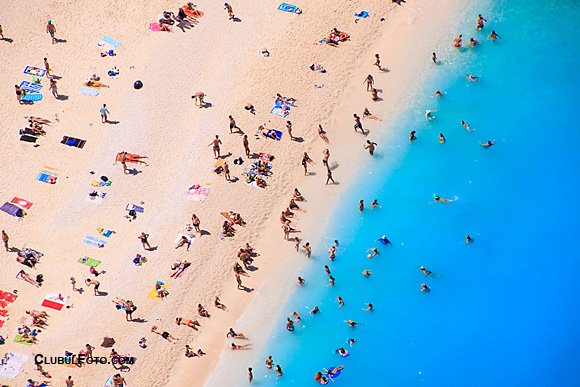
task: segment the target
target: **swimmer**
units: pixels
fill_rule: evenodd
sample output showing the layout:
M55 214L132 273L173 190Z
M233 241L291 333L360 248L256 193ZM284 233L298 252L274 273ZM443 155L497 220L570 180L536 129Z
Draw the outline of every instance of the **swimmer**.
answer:
M305 279L303 279L303 278L299 276L298 279L298 286L303 286L303 285L305 281Z
M340 356L345 357L349 355L349 352L343 348L342 347L336 350L336 351Z
M364 200L360 200L359 205L359 211L362 213L364 209Z
M371 203L371 207L374 208L376 206L377 206L382 209L382 205L381 207L380 205L376 199Z
M372 303L365 303L366 306L367 304L367 308L366 309L364 308L360 308L364 311L369 311L373 310L373 307Z
M497 37L498 38L502 38L498 35L497 35L495 31L493 29L492 32L488 37L488 39L491 39L495 41Z
M339 303L339 308L343 306L344 306L344 302L342 298L340 297L342 296L338 296L337 299L337 300Z
M277 366L276 364L275 371L277 372L277 376L282 376L283 374L281 366L278 364Z
M329 269L328 265L325 265L324 267L327 275L330 275L331 273L330 269Z
M347 339L347 343L352 347L353 344L357 342L356 341L355 339Z
M443 95L443 93L439 90L437 89L435 92L435 96L438 97L442 97Z
M355 327L355 325L361 325L364 323L355 322L352 320L342 320L345 322L350 326L348 327Z
M425 284L421 284L421 292L430 292L430 288Z
M335 278L333 276L329 276L329 279L330 283L326 286L334 286L335 282Z
M474 82L478 82L479 78L475 76L470 74L466 74L467 81L468 80Z
M377 248L372 248L367 250L367 253L372 251L372 254L368 254L367 257L370 258L374 258L378 253L379 255Z
M487 21L485 18L484 19L480 13L478 16L477 22L476 29L483 29L484 27L484 22L488 22Z
M288 331L294 331L294 323L288 316L287 320L286 327Z
M373 274L372 273L370 270L367 269L363 271L362 274L366 277L368 278L369 277Z
M388 238L387 239L386 235L383 235L382 237L376 240L375 241L375 242L379 242L379 241L384 244L387 244L392 245L392 244Z
M454 39L454 45L455 47L460 48L462 45L462 35L460 34L459 36Z
M425 274L425 278L426 277L433 274L432 273L431 271L426 269L424 266L420 266L420 270Z
M293 316L295 316L295 320L296 322L300 322L301 321L301 317L299 313L296 311L295 311L290 314Z
M439 141L440 139L439 143L443 143L445 142L445 138L443 134L441 132L438 137Z
M319 306L315 306L310 312L310 315L312 315L320 313L320 311L318 307Z
M478 41L472 38L470 38L470 47L472 47L472 48L476 46L478 43Z
M328 370L327 370L323 368L323 370L327 372L328 377L333 381L332 376L333 375L338 374L336 373L340 371L345 368L343 367L345 366L339 366L337 367L332 368Z
M437 64L438 62L437 56L435 52L433 52L432 55L432 59L433 63Z
M323 376L322 372L317 372L315 375L315 381L316 381L324 385L328 384L328 379L324 376Z
M468 234L466 237L466 243L463 245L468 245L468 244L473 242L473 240Z
M470 127L466 122L462 120L461 123L468 131L473 131L477 129L470 129Z
M426 110L425 113L425 117L426 121L428 121L435 118L431 113L437 112L437 110L432 111L430 110Z
M435 203L439 201L443 203L449 203L453 201L454 200L439 197L438 195L434 194L433 193L434 201Z
M480 144L486 149L487 149L495 144L495 138L492 143L492 141L489 141L486 143L485 144L480 141Z
M329 259L333 261L335 258L335 253L336 249L335 246L333 246L328 250L329 254Z
M415 135L416 131L414 130L410 132L409 139L410 142L417 140L417 137Z

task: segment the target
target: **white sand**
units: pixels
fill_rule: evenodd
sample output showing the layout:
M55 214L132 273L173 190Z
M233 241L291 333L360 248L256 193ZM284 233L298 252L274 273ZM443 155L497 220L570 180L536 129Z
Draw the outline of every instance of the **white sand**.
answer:
M15 262L16 253L3 253L0 290L18 289L19 299L9 307L9 318L0 333L10 338L1 350L61 357L65 351L78 352L88 342L96 347L96 356L108 356L110 350L99 346L104 336L114 337L117 352L137 357L137 363L124 375L129 385L202 385L218 362L228 328L234 325L268 277L280 279L279 292L263 294L267 305L283 305L280 294L293 287L295 267L306 259L292 253L293 243L283 241L278 215L286 206L293 188L299 186L309 201L298 223L304 239L316 241L329 218L324 216L360 164L368 161L363 136L352 132L352 112L362 115L364 105L379 116L393 117L397 105L391 104L414 86L414 71L428 61L436 36L413 35L415 26L437 23L439 32L457 0L438 5L412 0L400 8L385 1L295 2L305 12L299 16L278 11L276 3L230 2L241 22L232 23L220 2L198 3L198 8L206 13L197 26L185 32L151 32L146 28L164 9L175 12L180 4L160 1L123 3L106 0L97 5L87 2L64 3L40 0L27 14L21 3L6 4L0 12L4 34L14 42L2 42L3 58L0 74L6 82L0 92L3 109L0 196L2 203L17 196L35 203L22 221L0 212L0 225L10 236L10 246L35 248L46 255L36 271ZM223 141L222 154L243 155L241 134L229 134L227 116L231 113L249 138L251 151L275 154L273 175L266 190L245 186L241 172L249 163L236 167L228 157L234 183L210 173L214 161L209 143L217 133ZM25 309L37 309L48 291L66 294L72 307L59 312L48 309L50 327L39 335L40 344L30 347L11 342ZM48 81L44 77L44 100L33 105L18 105L12 85L31 78L21 73L27 65L42 67L42 57L47 57L58 79L58 92L70 98L57 102L48 91ZM58 385L70 374L78 385L101 386L114 371L109 364L73 369L54 365L45 367ZM237 291L232 269L236 251L248 241L260 252L255 264L259 269L243 281L254 292ZM26 125L25 116L32 115L54 120L57 113L59 119L38 142L39 148L18 140L18 130ZM206 234L194 242L189 252L174 249L175 238L194 212L199 216ZM269 113L277 93L299 100L289 115L295 136L303 138L303 142L290 141L284 127L285 120ZM219 242L221 211L239 211L249 224L238 230L235 241ZM150 167L136 167L137 174L124 176L120 165L113 166L116 153L123 150L149 156ZM84 255L101 260L99 281L106 296L97 297L81 282L90 277L87 267L75 262ZM103 189L109 196L99 205L85 201L92 180L106 174L114 183ZM98 97L81 96L78 91L85 78L96 72L111 89L102 89ZM324 37L332 26L350 34L352 39L336 48L311 43ZM115 297L133 300L138 307L133 317L147 321L128 323L111 301ZM189 185L210 182L211 192L203 204L184 199ZM102 250L82 243L86 235L98 236L97 226L116 231ZM332 173L339 184L326 187L321 150L329 147L332 161L340 165ZM121 42L115 57L101 58L96 43L106 34ZM361 82L369 71L373 74L385 101L373 104ZM265 123L284 132L282 142L255 137L256 126ZM13 277L21 268L32 274L42 273L46 280L40 290ZM55 186L34 180L44 165L63 170ZM145 297L157 280L170 284L168 300L161 301ZM169 279L171 262L185 258L193 263L180 279ZM21 385L29 378L41 380L30 359L17 379L0 382ZM126 204L144 202L145 211L133 223L124 218ZM260 345L274 322L263 316L266 328L243 328ZM153 323L181 339L174 346L149 331ZM176 316L201 320L201 334L173 322ZM315 174L304 178L300 160L305 150L318 164L310 168ZM87 139L84 149L70 148L59 143L63 135ZM208 356L190 359L183 358L184 344L203 348ZM52 45L44 27L50 17L57 28L56 36L68 42ZM205 92L211 107L198 109L190 97L197 91ZM380 74L371 65L376 50L391 73ZM144 230L157 250L145 253L137 236ZM101 124L98 109L106 102L113 124ZM353 12L362 8L371 12L371 17L354 24ZM218 293L230 312L222 312L213 307L213 297ZM197 317L196 305L201 302L212 315L210 320ZM332 143L327 145L318 138L316 127L321 123ZM322 63L329 72L322 75L307 68L314 62ZM131 263L137 252L149 258L140 268ZM114 65L121 70L118 79L110 79L105 72ZM74 276L85 293L72 292L69 277ZM380 123L364 121L374 140ZM425 7L412 25L406 24L414 11ZM249 101L257 108L255 116L242 109ZM137 347L140 337L148 338L148 349ZM141 91L131 88L137 78L145 83ZM263 46L272 53L267 59L257 54ZM388 18L395 8L400 14ZM282 270L292 275L278 277ZM322 89L312 87L324 82Z

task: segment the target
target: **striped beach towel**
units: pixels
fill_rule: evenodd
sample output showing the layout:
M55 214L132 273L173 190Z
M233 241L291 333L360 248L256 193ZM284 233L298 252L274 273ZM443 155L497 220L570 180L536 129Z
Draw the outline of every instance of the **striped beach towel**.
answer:
M33 93L40 93L41 90L43 86L39 84L31 83L32 82L23 81L20 85L20 87L24 90L29 91Z

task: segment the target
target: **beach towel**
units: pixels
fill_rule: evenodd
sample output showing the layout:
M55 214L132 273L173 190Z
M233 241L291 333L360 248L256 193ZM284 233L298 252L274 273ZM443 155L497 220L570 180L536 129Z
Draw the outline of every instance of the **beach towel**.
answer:
M113 183L110 180L106 181L107 182L101 180L97 181L98 180L94 180L91 184L92 186L97 187L104 187L109 186Z
M45 75L46 71L46 70L31 66L27 66L24 71L25 74L35 76L42 77Z
M5 323L5 320L0 320L0 328L2 328ZM2 310L2 311L6 311L7 312L6 310Z
M19 320L18 324L31 325L33 324L33 318L30 316L26 316L28 317L23 317Z
M107 197L107 193L95 190L91 190L85 198L85 201L88 201L97 204L101 204L103 200Z
M285 3L280 4L280 5L278 9L283 11L292 13L301 14L302 12L302 10L296 6Z
M34 93L40 93L41 90L43 86L39 84L24 81L20 84L20 88L21 88L24 90Z
M10 202L18 205L23 208L28 209L33 205L33 203L23 199L16 197L14 197Z
M36 142L38 138L37 137L25 134L20 137L20 141L35 143Z
M44 171L43 171L39 173L39 174L36 178L36 180L47 183L51 184L55 184L57 179L57 176L51 174Z
M104 387L114 387L113 379L113 375L111 375L106 381L104 385Z
M222 172L224 168L223 166L225 161L220 159L217 159L211 172L214 173L218 174Z
M159 24L157 23L150 23L149 25L149 29L154 32L157 32L162 31L159 26ZM168 26L169 30L170 31L163 31L164 32L171 32L172 28L172 26Z
M189 201L203 202L209 194L210 189L209 187L197 188L191 188L191 186L185 198Z
M14 339L14 342L17 343L26 345L31 346L33 345L33 343L29 343L25 341L22 340L22 336L20 335L16 335Z
M0 301L4 301L9 304L12 303L14 303L18 297L18 295L8 292L0 290Z
M154 284L153 288L147 297L154 299L161 299L161 298L156 296L157 292ZM156 284L158 283L159 284L166 290L168 289L169 285L162 283L164 282L157 281Z
M4 309L0 309L0 317L6 317L8 313L8 310Z
M129 211L133 210L137 212L142 213L144 212L144 208L143 207L131 204L129 204L126 206L126 210Z
M22 102L23 101L32 102L41 101L43 97L42 94L36 93L28 93L21 97Z
M264 131L260 131L263 136L267 138L273 139L277 141L280 141L282 136L282 132L277 130L271 129L270 129L265 132ZM275 138L271 137L274 133L274 137Z
M104 36L99 43L103 43L108 44L116 48L120 45L120 42L116 41L116 40L111 38L108 36Z
M354 16L357 17L361 18L365 18L369 16L369 13L365 11L358 11L356 12L355 12Z
M59 311L64 307L68 298L67 296L62 296L61 294L55 293L48 293L42 303L41 306L53 309Z
M26 212L20 208L15 205L11 203L6 202L0 207L0 211L6 212L8 214L17 217L24 217L26 214Z
M101 262L101 261L91 258L87 256L86 256L79 258L79 260L77 262L85 265L91 267L97 267Z
M187 6L184 6L180 8L183 9L186 15L190 16L194 18L199 18L203 17L204 14L205 13L196 9L192 11L187 8Z
M24 354L14 353L6 353L4 356L3 363L0 369L0 376L13 379L17 376L25 362L26 363L30 356Z
M140 156L136 154L131 154L127 153L126 155L125 153L125 162L134 163L136 164L139 163L139 158ZM123 161L123 155L122 155L118 153L116 156L116 160L115 161L116 163L119 162Z
M274 156L270 154L263 153L259 153L259 158L265 161L271 162L274 158Z
M107 241L99 239L98 238L87 235L84 239L83 242L86 244L97 247L102 248L106 246L107 242Z
M82 86L83 87L80 87L79 93L82 94L90 96L96 96L99 94L100 90L98 89Z
M101 228L97 228L97 231L103 236L108 238L113 232L112 230L108 230Z
M67 136L63 136L61 143L72 147L83 148L86 142L86 140L84 140Z
M269 112L272 114L274 114L284 118L289 114L289 110L288 109L284 109L280 107L275 107Z

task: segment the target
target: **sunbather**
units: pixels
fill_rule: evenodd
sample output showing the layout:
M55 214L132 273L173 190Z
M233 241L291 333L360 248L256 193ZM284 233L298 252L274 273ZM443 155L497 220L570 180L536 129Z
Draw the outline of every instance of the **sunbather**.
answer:
M175 272L169 277L176 278L188 268L191 264L191 263L187 261L182 261L184 262L181 262L177 269L176 268Z
M222 232L223 236L228 237L233 237L235 234L235 229L231 226L227 220L223 222L222 228Z
M17 262L18 262L22 264L31 268L36 269L35 265L39 262L32 257L18 255L16 258Z
M94 75L93 77L87 78L85 81L85 86L90 87L103 88L107 88L111 87L100 82L94 80Z
M24 272L24 270L21 270L17 273L16 278L22 279L31 284L37 287L40 287L40 284L31 276Z
M39 311L27 310L26 313L33 317L36 317L45 319L49 317L51 317L44 311Z
M29 335L27 332L23 332L21 336L20 342L21 341L23 341L29 343L35 344L37 341L37 340L36 336Z
M189 251L190 242L188 238L187 237L182 235L180 241L179 239L178 245L174 248L177 249L185 245L186 246L186 250Z
M241 265L237 262L236 262L233 267L233 269L234 273L238 275L242 275L248 277L250 276L243 270L243 269Z
M210 318L210 314L205 310L201 304L198 304L198 312L201 317L203 317Z
M216 294L214 301L214 303L215 307L225 311L227 310L227 307L223 304L221 302L218 296Z
M186 325L197 331L198 331L197 325L198 326L200 326L200 323L196 320L188 320L186 321L181 318L183 317L177 317L176 320L176 324L179 325Z
M168 294L167 290L160 284L158 283L155 284L156 296L158 298L162 298L160 299L164 300Z
M280 102L290 104L290 105L294 105L295 102L297 102L297 100L293 98L289 97L290 98L282 97L281 94L277 93L276 98L276 102Z
M239 213L235 213L233 217L233 223L241 226L245 226L246 222L243 219Z
M305 201L305 200L297 188L296 187L293 193L293 199L300 201ZM291 207L290 207L291 209L293 208Z
M28 118L28 121L31 123L47 124L48 125L52 124L52 122L46 119L45 119L38 117L32 117L32 116Z

